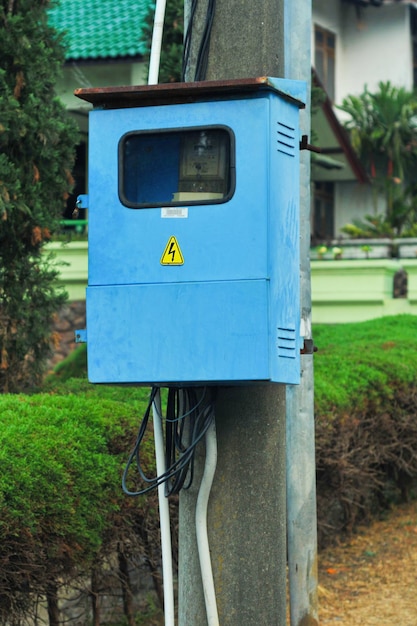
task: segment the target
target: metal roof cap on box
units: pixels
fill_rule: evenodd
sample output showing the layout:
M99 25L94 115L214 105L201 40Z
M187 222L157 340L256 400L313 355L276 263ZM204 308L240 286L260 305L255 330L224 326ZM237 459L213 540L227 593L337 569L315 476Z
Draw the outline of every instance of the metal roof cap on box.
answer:
M60 0L59 4L48 11L50 25L64 33L67 60L84 60L140 56L146 53L146 46L144 45L143 28L146 16L152 4L152 0L137 0L133 3L129 0Z
M260 77L183 83L167 83L155 85L144 85L83 88L76 89L74 95L92 104L96 108L112 109L119 108L181 103L209 100L235 97L244 94L254 94L258 92L268 90L279 94L282 98L295 104L301 108L305 108L306 92L306 84L302 81L264 77Z

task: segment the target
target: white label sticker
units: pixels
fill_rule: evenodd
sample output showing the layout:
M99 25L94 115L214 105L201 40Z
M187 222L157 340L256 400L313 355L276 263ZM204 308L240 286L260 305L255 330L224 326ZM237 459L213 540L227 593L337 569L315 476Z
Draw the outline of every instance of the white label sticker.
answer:
M161 218L188 218L188 207L162 207L161 210Z

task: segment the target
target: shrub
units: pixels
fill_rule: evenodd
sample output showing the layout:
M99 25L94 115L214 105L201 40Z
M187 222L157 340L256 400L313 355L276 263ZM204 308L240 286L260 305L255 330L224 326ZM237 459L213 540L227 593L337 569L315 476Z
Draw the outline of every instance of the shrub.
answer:
M393 502L409 497L411 487L417 477L417 386L415 378L417 367L417 317L405 315L378 319L358 324L346 324L335 326L319 326L315 328L315 341L319 349L315 357L317 490L319 539L322 546L342 534L351 532L356 525L390 506Z
M26 615L36 594L51 596L51 590L87 574L116 547L123 552L123 545L140 546L140 554L144 553L143 542L134 527L141 525L150 534L158 525L157 508L150 509L151 497L144 506L138 506L138 500L127 499L121 491L121 475L128 455L135 439L138 413L142 413L147 390L130 389L126 394L122 389L85 387L85 393L71 393L82 386L79 381L69 381L65 388L50 388L49 392L30 396L0 395L0 620ZM143 458L151 473L153 469L152 448L149 441L148 457Z
M59 364L60 375L50 377L43 391L30 396L0 395L0 622L4 616L29 616L35 594L50 595L60 585L77 583L86 596L93 597L103 589L115 596L115 586L125 582L126 564L139 556L150 564L156 588L160 594L158 510L156 492L139 499L126 498L121 489L121 475L135 439L138 423L147 402L149 390L133 387L93 386L83 378L65 380L65 364ZM314 334L319 350L315 356L316 410L317 488L319 541L322 546L353 530L357 524L382 511L398 500L408 497L417 475L417 317L401 316L357 324L316 326ZM144 461L146 472L154 472L152 440L148 440ZM86 371L82 349L68 361L72 365L81 358L80 376ZM111 574L114 582L111 590L103 577ZM173 525L177 524L177 506L173 502Z

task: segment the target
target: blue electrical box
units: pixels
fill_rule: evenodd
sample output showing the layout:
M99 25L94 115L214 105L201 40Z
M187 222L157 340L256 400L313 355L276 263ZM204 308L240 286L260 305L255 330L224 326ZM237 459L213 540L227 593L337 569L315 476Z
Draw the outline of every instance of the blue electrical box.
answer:
M173 385L233 384L255 382L299 383L300 370L299 229L299 109L304 106L306 87L304 82L272 78L163 85L77 90L75 94L95 105L90 114L88 215L89 221L89 260L87 297L87 344L89 380L94 383L117 383Z

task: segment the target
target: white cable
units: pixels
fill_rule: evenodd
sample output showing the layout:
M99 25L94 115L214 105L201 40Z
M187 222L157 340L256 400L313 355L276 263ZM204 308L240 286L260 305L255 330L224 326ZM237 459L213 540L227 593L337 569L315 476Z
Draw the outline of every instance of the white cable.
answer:
M217 462L217 444L215 423L214 418L205 435L206 449L206 455L204 471L197 500L195 518L197 542L206 610L208 626L219 626L219 622L213 576L207 530L207 512L208 502Z
M174 593L172 555L169 506L168 498L165 495L165 485L163 483L158 485L158 493L160 520L161 540L163 582L165 626L175 626ZM162 426L160 389L158 389L153 402L153 418L155 449L157 476L163 475L166 470L163 430Z
M158 82L162 41L163 28L165 16L166 0L157 0L156 3L154 20L153 33L151 47L148 80L148 85L157 84Z
M168 499L165 495L165 484L158 484L158 495L160 518L163 581L165 626L175 626L174 590L170 523L169 504ZM159 75L163 28L165 16L166 0L156 0L152 41L151 46L148 79L148 85L157 84ZM153 402L153 419L157 476L165 475L166 467L163 432L161 416L161 405L160 390L158 389Z

